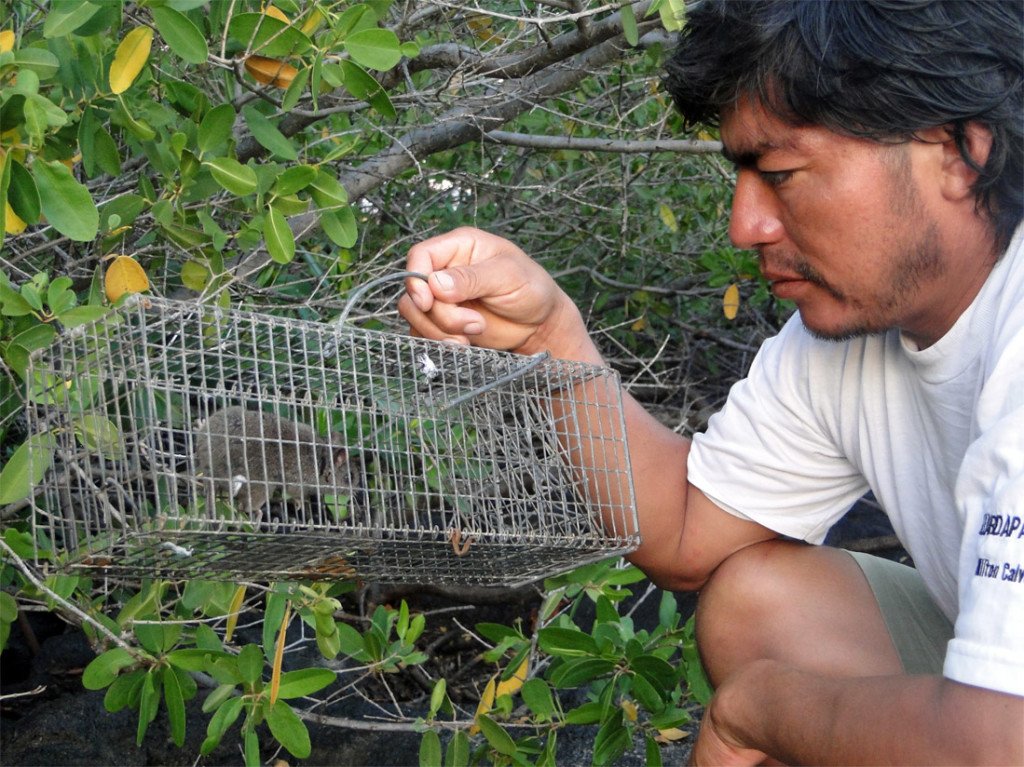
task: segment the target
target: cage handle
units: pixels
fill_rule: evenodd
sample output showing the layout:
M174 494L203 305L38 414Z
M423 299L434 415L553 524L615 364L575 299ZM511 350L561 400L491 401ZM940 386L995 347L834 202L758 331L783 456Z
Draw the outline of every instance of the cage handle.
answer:
M482 394L523 376L550 358L550 352L542 351L531 356L520 366L482 385L462 394L446 403L443 409L450 410ZM411 277L427 281L427 275L414 271L399 271L373 279L357 288L348 299L336 321L340 325L346 323L349 315L356 304L367 292L380 285Z
M529 356L523 364L508 372L482 385L460 395L445 403L443 410L450 410L482 394L495 389L504 384L522 377L545 362L550 358L550 352L545 350Z
M412 277L427 281L428 277L423 273L412 271L400 271L376 278L362 285L353 292L346 302L340 314L335 322L340 325L346 323L349 315L356 304L367 292L380 285L406 278Z

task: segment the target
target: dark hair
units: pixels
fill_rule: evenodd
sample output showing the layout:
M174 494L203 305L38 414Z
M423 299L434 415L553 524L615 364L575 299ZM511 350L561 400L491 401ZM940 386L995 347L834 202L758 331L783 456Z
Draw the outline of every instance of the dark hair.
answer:
M1019 0L702 0L689 7L677 50L666 66L665 85L688 126L718 124L721 110L745 95L753 96L776 115L795 124L816 124L839 133L883 141L911 141L916 131L949 124L963 158L980 172L973 189L977 205L990 216L999 241L1005 246L1024 215L1024 103L1024 4ZM965 151L964 128L972 120L985 125L993 135L992 149L983 168Z

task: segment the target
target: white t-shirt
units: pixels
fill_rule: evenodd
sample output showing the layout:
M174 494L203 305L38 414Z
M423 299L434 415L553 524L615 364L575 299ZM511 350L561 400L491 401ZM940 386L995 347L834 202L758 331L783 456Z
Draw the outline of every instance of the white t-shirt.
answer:
M869 488L886 511L901 542L912 557L936 603L955 624L955 636L948 646L943 675L968 684L1024 696L1024 225L971 305L942 339L921 351L895 331L839 343L812 338L796 314L759 352L747 377L732 388L725 408L711 419L706 433L696 435L688 462L688 479L725 510L791 537L819 544L830 528Z

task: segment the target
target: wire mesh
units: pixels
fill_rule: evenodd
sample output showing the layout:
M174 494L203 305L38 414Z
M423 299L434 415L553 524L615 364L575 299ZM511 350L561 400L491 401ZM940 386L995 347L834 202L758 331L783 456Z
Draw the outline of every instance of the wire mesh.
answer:
M633 549L639 542L618 380L613 370L578 363L453 345L390 333L138 296L102 319L67 332L50 348L34 354L29 364L29 423L39 449L31 454L50 465L33 499L37 566L67 572L98 571L117 580L148 577L269 580L354 578L411 583L517 585ZM50 551L67 551L58 561Z

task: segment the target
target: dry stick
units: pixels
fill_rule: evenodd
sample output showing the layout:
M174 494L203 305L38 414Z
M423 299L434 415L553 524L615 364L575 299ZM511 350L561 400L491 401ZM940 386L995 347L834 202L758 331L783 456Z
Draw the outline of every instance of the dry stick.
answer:
M87 623L114 643L140 661L145 660L145 656L101 623L61 596L45 585L35 574L30 566L19 556L12 549L4 540L0 538L0 547L12 561L27 580L65 610L79 619L82 623Z

